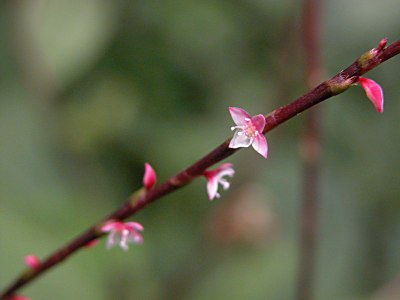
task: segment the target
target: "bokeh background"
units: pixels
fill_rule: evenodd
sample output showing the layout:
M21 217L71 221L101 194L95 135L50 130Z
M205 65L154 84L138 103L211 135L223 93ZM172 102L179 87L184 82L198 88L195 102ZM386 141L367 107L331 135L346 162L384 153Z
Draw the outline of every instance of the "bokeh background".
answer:
M233 124L226 107L239 105L253 114L267 113L305 93L301 19L302 2L290 0L184 0L144 1L70 0L0 1L0 287L5 287L23 268L23 256L32 253L44 257L120 205L141 184L144 162L151 162L162 182L205 154L231 135L229 129ZM80 252L24 289L21 293L36 299L293 299L298 262L299 203L301 192L301 158L300 149L304 118L302 114L268 134L270 153L267 161L252 150L240 151L227 161L235 163L236 173L230 190L222 193L222 198L209 203L203 178L145 209L133 218L145 226L143 246L131 246L127 253L118 248L107 251L103 241L94 248ZM323 115L323 149L318 249L315 289L316 299L400 299L400 162L399 158L400 142L400 60L398 56L367 74L382 85L385 93L385 114L377 114L361 88L356 87L320 105ZM343 0L324 1L322 49L327 78L348 66L363 52L376 46L381 38L399 39L399 0Z

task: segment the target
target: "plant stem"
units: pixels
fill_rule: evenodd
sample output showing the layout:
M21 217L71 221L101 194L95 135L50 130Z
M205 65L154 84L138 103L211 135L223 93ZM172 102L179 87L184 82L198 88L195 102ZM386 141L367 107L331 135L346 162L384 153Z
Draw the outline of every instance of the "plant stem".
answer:
M184 170L158 186L149 191L140 190L131 196L125 204L119 209L102 220L79 236L75 239L46 258L38 269L28 269L19 276L0 296L0 300L4 300L8 299L19 289L32 281L47 270L57 265L93 240L99 238L104 235L98 228L108 219L121 220L126 219L142 209L151 203L176 190L186 185L197 177L201 176L206 169L235 153L239 149L232 149L228 147L230 138L224 142L202 158ZM316 88L287 105L276 109L266 116L266 125L263 132L264 134L302 112L320 102L344 91L357 81L357 77L396 55L400 53L400 40L387 47L376 48L364 54L346 69L342 71L330 79L320 84Z
M315 258L318 222L318 188L321 144L320 125L321 112L320 107L315 107L309 111L306 120L306 126L302 141L303 169L303 192L301 201L300 222L299 268L297 278L297 291L296 299L303 300L309 300L313 299L315 265L316 261L316 256ZM318 0L305 0L303 13L305 69L305 74L307 86L311 88L321 80L322 75L320 43L320 28L321 2Z

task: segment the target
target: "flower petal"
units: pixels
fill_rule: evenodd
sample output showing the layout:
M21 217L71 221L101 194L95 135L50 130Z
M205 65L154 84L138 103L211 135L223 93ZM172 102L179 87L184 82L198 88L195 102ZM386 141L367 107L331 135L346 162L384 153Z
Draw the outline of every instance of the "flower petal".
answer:
M125 223L125 225L129 230L138 231L143 231L144 229L144 228L140 223L136 222L129 222Z
M233 168L225 168L227 169L223 169L219 170L218 174L217 174L216 178L219 180L225 176L233 177L233 176L235 172Z
M119 243L120 247L125 251L126 251L130 248L129 247L127 243L128 242L127 237L122 236Z
M267 158L268 154L268 146L267 141L264 135L262 134L258 134L255 138L255 139L252 145L255 150L259 153L265 158Z
M122 223L117 221L113 221L111 220L107 222L101 227L101 231L104 232L108 232L113 230L117 230L121 225Z
M218 186L218 182L216 178L214 176L213 178L209 178L207 184L207 191L209 198L209 200L213 200L217 194Z
M115 245L117 242L118 244L121 238L121 234L113 231L109 234L106 245L107 249L109 249Z
M252 118L252 123L256 128L259 132L260 133L262 133L264 129L266 123L264 115L260 114L253 117Z
M375 107L378 112L383 112L384 99L383 95L383 91L380 85L378 84L374 81L370 79L362 77L359 77L358 81L365 91L367 96L371 101Z
M219 185L220 183L224 190L225 190L229 189L230 185L230 183L225 179L221 177L219 180Z
M231 141L230 140L229 148L236 148L245 147L249 147L253 140L245 134L240 130L238 130L234 135Z
M150 164L149 163L145 163L145 171L143 179L143 183L145 187L146 190L148 190L152 188L155 185L156 181L156 174L154 170Z
M224 163L216 169L218 172L219 172L226 169L234 167L233 166L233 164L231 163ZM234 171L233 168L232 170Z
M128 237L128 241L131 242L138 244L142 244L144 241L143 237L142 236L142 235L137 232L131 231L133 232L130 232Z
M251 119L251 117L248 113L248 112L240 108L234 107L229 107L229 111L233 120L236 125L240 126L244 124L246 120L244 119Z

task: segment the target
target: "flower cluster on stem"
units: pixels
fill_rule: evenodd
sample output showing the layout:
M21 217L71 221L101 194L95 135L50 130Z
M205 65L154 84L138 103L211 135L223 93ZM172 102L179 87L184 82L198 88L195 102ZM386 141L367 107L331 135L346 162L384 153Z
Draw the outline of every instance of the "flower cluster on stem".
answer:
M368 96L378 111L383 111L383 93L380 87L376 82L363 80L361 75L400 53L400 40L386 47L386 40L382 40L372 54L362 57L330 79L318 85L315 89L284 106L278 108L266 117L262 115L250 116L244 109L232 107L229 110L236 125L231 129L236 131L228 147L225 142L199 160L154 189L156 180L154 170L148 168L148 175L144 181L145 190L153 189L154 193L148 193L144 195L141 202L132 204L132 210L126 210L127 204L113 213L113 215L126 217L130 216L144 208L150 203L182 187L200 174L210 178L217 178L217 190L219 185L228 186L220 181L223 176L207 176L207 169L233 153L227 148L252 147L266 159L268 152L267 141L264 136L264 130L269 131L311 107L329 98L342 92L356 80L365 90ZM27 300L26 297L14 295L16 291L30 282L74 253L83 246L82 241L89 243L98 237L98 228L95 226L53 253L43 262L42 268L32 276L27 279L25 272L0 294L1 299ZM111 220L101 227L103 232L109 232L108 246L113 246L118 243L123 249L128 248L128 242L144 242L140 232L144 227L137 222L125 223L119 220L113 221ZM208 188L209 198L215 188L215 183L209 184L211 188ZM173 179L182 178L179 185L174 184ZM381 91L377 93L377 86ZM267 122L268 128L264 129ZM218 174L223 173L220 169Z

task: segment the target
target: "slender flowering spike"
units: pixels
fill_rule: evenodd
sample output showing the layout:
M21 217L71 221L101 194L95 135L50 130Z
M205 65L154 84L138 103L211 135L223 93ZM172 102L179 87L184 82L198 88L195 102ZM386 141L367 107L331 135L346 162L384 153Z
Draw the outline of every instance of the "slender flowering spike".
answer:
M367 96L373 104L378 112L382 113L383 111L384 101L383 90L379 84L372 80L364 77L360 77L359 76L358 81L365 91Z
M24 257L25 263L25 264L30 267L30 268L35 269L39 267L40 267L40 261L38 257L34 255L28 255Z
M134 222L126 222L126 223L119 221L110 221L101 227L101 231L105 232L109 232L109 236L107 242L107 248L110 248L117 244L124 250L128 250L128 243L130 242L134 243L139 244L143 243L143 238L139 231L143 231L143 227L140 223Z
M145 163L145 171L143 179L143 183L146 190L149 190L155 185L156 181L156 175L154 170L150 164L149 163Z
M207 186L207 190L209 198L209 200L213 200L215 197L220 198L220 194L218 192L218 184L221 184L224 190L228 189L230 185L231 184L222 177L227 176L231 177L233 176L235 172L233 168L232 167L233 165L229 163L226 163L221 165L221 166L214 170L206 171L202 174L207 178L208 181Z
M237 126L231 127L231 130L237 130L234 135L229 145L230 148L249 147L250 145L259 153L265 158L267 158L268 152L268 146L267 141L263 133L265 125L265 117L261 114L252 117L244 110L240 108L233 107L229 107L229 111L231 115L233 120Z

